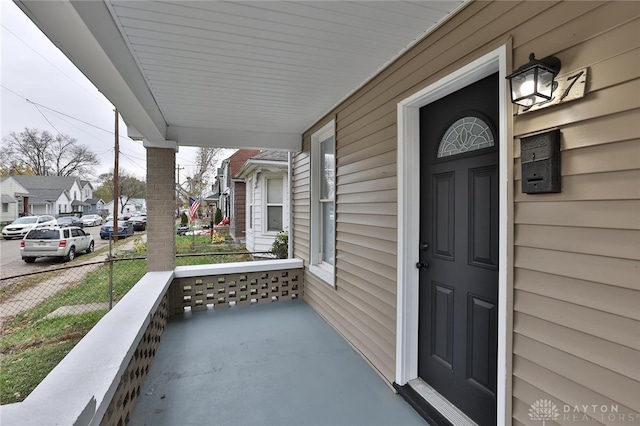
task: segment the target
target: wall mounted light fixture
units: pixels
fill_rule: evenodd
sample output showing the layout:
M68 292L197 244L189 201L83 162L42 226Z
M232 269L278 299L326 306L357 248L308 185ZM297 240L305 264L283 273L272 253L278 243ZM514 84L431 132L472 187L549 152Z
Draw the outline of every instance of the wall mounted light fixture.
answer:
M512 98L513 103L527 107L551 100L552 98L553 85L555 76L559 73L561 66L561 61L557 58L553 56L549 56L540 60L535 59L534 53L531 53L527 64L521 66L513 73L505 77L510 81Z

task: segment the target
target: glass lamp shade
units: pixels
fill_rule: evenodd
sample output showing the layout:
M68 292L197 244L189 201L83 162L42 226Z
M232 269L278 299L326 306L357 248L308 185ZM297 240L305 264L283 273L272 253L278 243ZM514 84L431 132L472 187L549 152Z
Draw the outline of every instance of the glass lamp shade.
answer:
M522 66L514 73L506 77L510 81L512 98L512 102L525 107L529 107L552 99L553 84L554 80L560 69L560 61L554 57L550 57L540 60L536 60L533 52L530 56L530 62Z

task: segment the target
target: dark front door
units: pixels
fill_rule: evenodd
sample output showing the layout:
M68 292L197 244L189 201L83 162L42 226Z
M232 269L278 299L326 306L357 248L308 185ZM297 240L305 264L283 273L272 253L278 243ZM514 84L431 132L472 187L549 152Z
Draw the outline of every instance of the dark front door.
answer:
M419 358L418 373L421 378L477 423L484 425L496 425L497 312L498 254L498 143L496 130L498 103L498 75L494 74L422 108L420 114L421 187L420 202L420 260L422 264L420 271Z

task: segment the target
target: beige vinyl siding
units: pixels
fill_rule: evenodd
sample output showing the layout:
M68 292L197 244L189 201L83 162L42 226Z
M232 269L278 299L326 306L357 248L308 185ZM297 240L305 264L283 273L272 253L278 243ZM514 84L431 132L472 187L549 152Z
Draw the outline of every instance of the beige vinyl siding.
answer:
M514 63L521 63L529 51L546 51L562 58L563 72L587 67L589 74L586 97L578 101L516 117L514 121L515 223L513 367L513 417L523 424L529 424L529 405L541 398L549 398L558 404L577 405L581 404L618 405L620 412L640 412L640 288L640 81L639 4L610 3L574 17L564 24L521 45L514 38ZM526 195L521 193L519 137L527 134L555 127L561 128L562 192L557 194ZM588 414L594 424L613 424L597 412Z
M304 259L307 265L309 261L310 240L310 160L310 156L308 151L295 155L292 165L292 174L291 205L293 220L292 230L293 232L293 256Z
M310 135L331 119L336 118L336 172L337 176L336 289L306 273L305 299L365 357L389 383L394 380L397 231L397 102L510 40L514 68L526 62L531 51L539 57L554 54L562 60L561 74L588 66L589 74L585 98L509 119L513 135L509 170L513 170L510 226L514 255L507 266L509 289L513 294L513 424L530 424L529 405L542 397L573 404L611 401L640 412L640 403L628 397L640 393L638 366L640 276L640 89L639 2L569 2L472 2L305 132L303 151L294 158L294 254L309 261L309 163ZM520 192L520 137L527 134L559 126L562 136L562 192L558 194L525 195Z
M389 383L393 382L395 371L395 333L397 222L397 133L396 120L397 88L389 89L386 83L399 84L408 89L419 81L379 76L337 109L336 130L337 197L336 202L336 290L319 281L311 274L306 274L305 299L355 347ZM310 135L330 119L324 119L306 133L302 155L295 156L294 171L300 169L302 173L294 172L294 192L298 181L309 181L309 168L301 169L308 160ZM299 250L298 228L294 237L295 255L309 261L308 234L302 236L305 251ZM309 223L309 216L306 210L300 220ZM303 213L294 206L294 223L298 224L296 213ZM294 200L309 203L309 197L297 199L294 193ZM470 5L474 10L485 5ZM416 63L422 66L424 58ZM466 14L476 13L468 10Z

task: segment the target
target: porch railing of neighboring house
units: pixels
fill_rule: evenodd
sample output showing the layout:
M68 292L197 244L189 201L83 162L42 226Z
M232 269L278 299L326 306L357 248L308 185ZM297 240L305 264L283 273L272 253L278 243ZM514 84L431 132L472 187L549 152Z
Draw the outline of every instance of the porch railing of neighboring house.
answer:
M3 425L41 424L94 425L124 425L132 413L169 317L185 311L288 300L302 296L304 290L302 269L304 264L299 258L261 261L178 267L173 271L147 273L112 310L99 321L94 327L23 402L0 407L0 415Z

